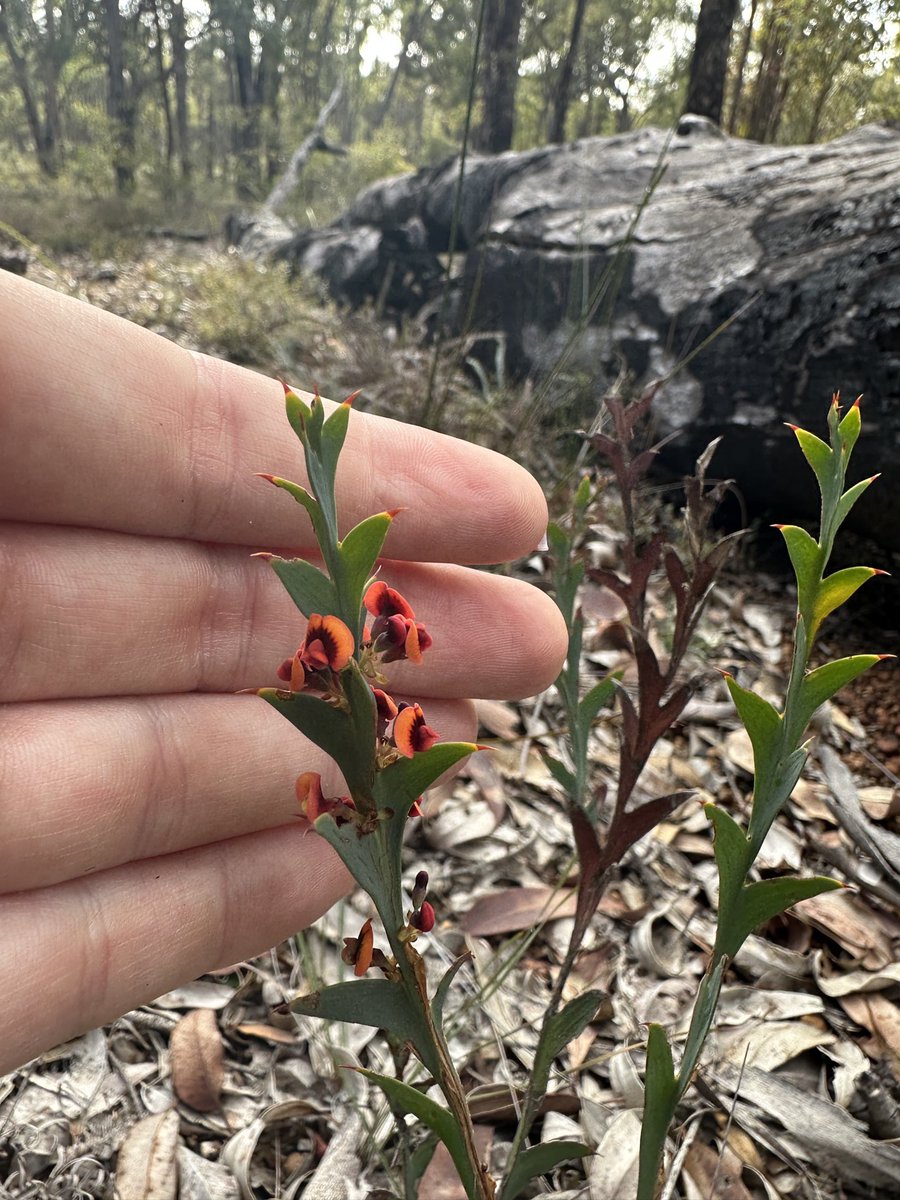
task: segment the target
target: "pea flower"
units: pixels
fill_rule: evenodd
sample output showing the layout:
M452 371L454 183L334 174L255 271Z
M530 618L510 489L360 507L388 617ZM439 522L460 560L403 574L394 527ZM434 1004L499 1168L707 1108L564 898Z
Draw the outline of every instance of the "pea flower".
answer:
M393 725L393 735L394 745L401 755L412 758L415 753L429 750L439 739L438 733L426 723L424 712L419 704L402 704Z
M421 662L422 653L432 645L432 638L422 623L417 621L411 607L402 595L383 581L375 581L367 590L364 597L364 606L375 619L369 632L372 646L378 652L382 654L384 663L406 658L417 663Z
M326 799L323 795L321 784L321 776L315 772L306 772L298 777L295 784L295 790L302 814L312 824L324 813L333 813L338 824L342 824L349 819L348 810L356 809L352 797L347 796Z
M336 616L310 614L304 641L293 657L282 663L277 672L279 678L289 683L293 692L301 691L307 685L314 686L315 680L310 681L308 676L320 675L326 671L338 672L346 667L354 651L354 638L348 626Z

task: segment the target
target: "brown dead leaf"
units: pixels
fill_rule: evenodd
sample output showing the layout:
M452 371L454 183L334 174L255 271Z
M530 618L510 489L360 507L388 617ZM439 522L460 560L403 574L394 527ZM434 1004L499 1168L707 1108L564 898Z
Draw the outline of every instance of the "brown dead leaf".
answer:
M522 931L540 923L574 915L577 901L575 893L570 889L561 890L548 887L528 887L508 888L480 898L462 918L460 923L463 931L474 936L484 937Z
M520 1112L524 1093L520 1090L515 1092L506 1084L497 1083L477 1086L468 1093L467 1102L474 1121L479 1124L495 1124L499 1122L510 1122L516 1120ZM571 1092L552 1092L544 1095L537 1108L537 1115L544 1115L550 1112L573 1116L579 1112L581 1106L579 1098Z
M716 1200L754 1200L741 1178L742 1164L733 1151L726 1147L721 1155L712 1147L694 1140L685 1159L684 1170L692 1180L703 1197L715 1195Z
M439 1142L430 1162L419 1183L417 1196L419 1200L466 1200L466 1192L450 1155L443 1143ZM493 1127L478 1124L474 1129L476 1145L482 1162L488 1162L493 1139Z
M883 821L900 813L900 789L874 785L866 787L859 788L858 793L859 799L863 809L870 818L877 821Z
M175 1200L177 1189L176 1155L180 1123L178 1114L173 1108L144 1118L131 1127L119 1149L116 1171L116 1186L119 1200Z
M891 1060L891 1065L895 1074L900 1072L900 1007L881 993L866 994L841 997L838 1001L852 1019L872 1033L875 1044L872 1048L875 1052L873 1056L878 1057L885 1055Z
M259 1038L275 1044L293 1046L297 1043L296 1026L292 1019L290 1027L280 1028L262 1023L246 1023L235 1026L236 1030L246 1036Z
M822 931L840 945L853 962L872 970L880 969L894 958L888 937L879 926L875 914L861 899L843 892L831 892L800 902L792 910L803 921Z
M519 735L520 716L515 707L508 703L496 700L475 700L475 708L479 724L495 736L505 740L516 740Z
M200 1112L209 1112L219 1107L219 1100L224 1074L224 1058L222 1041L213 1011L209 1009L197 1009L183 1017L173 1028L170 1040L170 1052L173 1083L176 1093L183 1102Z

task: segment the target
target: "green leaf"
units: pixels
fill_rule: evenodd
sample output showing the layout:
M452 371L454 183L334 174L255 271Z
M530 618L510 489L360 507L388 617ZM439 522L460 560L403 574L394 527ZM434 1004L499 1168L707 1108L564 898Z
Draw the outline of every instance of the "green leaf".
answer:
M443 1020L443 1010L450 986L457 973L464 963L471 960L472 954L468 951L458 956L444 974L435 992L432 1002L432 1010L435 1022L438 1028L442 1028Z
M705 811L714 828L714 852L720 880L720 920L725 916L730 898L738 893L744 882L751 861L749 840L744 831L726 811L713 804L706 804Z
M542 1096L546 1090L553 1059L574 1039L580 1035L594 1017L603 998L603 993L598 990L590 990L568 1002L561 1010L545 1021L541 1031L532 1071L532 1080L535 1096Z
M583 514L592 499L591 476L586 474L581 479L575 493L573 501L574 507L579 514Z
M428 1167L432 1159L439 1140L433 1136L429 1136L408 1156L404 1174L407 1196L415 1196L418 1192L418 1184Z
M342 982L294 999L289 1004L290 1011L299 1015L342 1021L371 1026L387 1031L406 1041L419 1044L424 1026L423 1018L413 1009L402 983L374 977Z
M429 750L414 754L412 758L402 758L376 774L373 793L378 808L394 809L401 818L400 822L392 822L390 828L398 861L403 834L403 829L410 807L440 776L463 758L480 749L473 743L439 742Z
M785 540L797 581L798 591L798 606L803 613L811 611L821 574L821 550L814 538L803 528L791 525L778 526Z
M323 424L321 434L321 456L324 467L333 485L340 453L346 436L351 408L350 404L345 402L337 406L328 419Z
M337 546L343 568L341 586L346 614L343 618L359 637L363 594L393 518L389 513L383 512L369 517L354 527Z
M850 407L838 426L838 434L845 463L849 459L859 435L861 426L861 415L858 401Z
M555 779L564 789L571 798L576 799L576 792L577 786L575 776L561 761L544 751L540 751L540 755L543 762Z
M502 1200L514 1200L524 1190L527 1183L532 1179L545 1175L563 1162L589 1155L591 1151L589 1147L574 1141L548 1141L525 1149L518 1157L508 1174L502 1189Z
M796 749L780 764L775 778L770 781L765 789L755 786L749 830L751 843L750 850L751 860L755 858L772 823L780 810L790 796L799 778L807 759L807 750L804 745Z
M616 683L623 677L623 671L619 670L610 674L591 688L580 701L578 705L578 722L585 738L600 710L611 703L616 693Z
M848 599L867 581L878 573L874 568L859 566L844 569L834 573L823 580L819 588L813 609L813 629L817 628L823 619Z
M799 901L841 888L841 884L836 880L823 877L801 878L786 877L759 881L745 886L740 893L738 910L732 916L729 944L722 944L723 951L733 958L751 932L773 917L782 913Z
M823 492L830 486L833 469L833 452L827 444L815 435L798 427L792 427L801 449L804 455L814 472Z
M665 1143L677 1100L677 1082L670 1045L663 1026L651 1023L648 1034L644 1105L639 1154L639 1179L638 1200L654 1200Z
M550 552L559 563L567 560L571 545L570 540L559 525L554 522L549 522L547 529L547 539Z
M357 797L371 795L375 766L376 707L374 697L355 660L351 660L340 676L350 708L349 713L335 707L321 697L308 692L292 693L279 689L262 689L257 693L337 763L351 792Z
M314 496L302 486L277 476L263 476L268 479L277 487L287 492L300 504L304 507L310 516L317 539L321 543L325 528L321 507Z
M873 476L857 483L843 493L836 508L835 523L835 529L843 522L857 500L875 480L878 476Z
M683 1096L690 1084L706 1039L713 1021L725 970L730 960L728 956L719 950L717 940L714 963L703 978L699 986L690 1026L683 1050L677 1078L676 1102Z
M841 688L881 660L881 655L868 654L851 656L827 663L808 673L802 680L796 704L788 717L798 738L818 708Z
M475 1182L473 1172L466 1153L464 1140L451 1112L411 1086L399 1080L359 1067L354 1069L381 1088L390 1099L394 1107L403 1112L416 1117L429 1127L447 1147L467 1194L470 1199L474 1196Z
M726 683L739 714L750 738L754 755L755 787L762 790L766 789L775 769L782 733L782 718L775 708L767 701L753 692L741 687L730 675L726 675Z
M308 423L311 415L310 407L293 391L285 393L285 404L288 420L293 430L304 445L306 444Z
M334 586L326 574L316 567L303 559L286 559L274 556L269 560L273 569L281 580L296 606L307 618L314 613L324 615L337 613L338 602Z

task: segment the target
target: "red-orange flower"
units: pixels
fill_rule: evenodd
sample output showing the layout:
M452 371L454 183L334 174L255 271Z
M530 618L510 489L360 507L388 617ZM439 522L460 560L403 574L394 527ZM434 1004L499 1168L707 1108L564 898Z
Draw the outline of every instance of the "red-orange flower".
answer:
M403 755L412 758L414 753L429 750L439 739L438 733L426 723L424 713L420 705L402 705L393 726L393 738L396 749Z
M339 671L346 667L354 650L354 640L350 629L337 616L329 615L311 614L303 643L292 658L281 664L277 673L280 678L290 683L291 690L295 692L303 690L307 682L307 677L326 670Z
M354 974L358 977L365 975L376 955L374 948L374 935L371 917L363 925L357 937L344 939L344 947L341 953L342 961L354 967ZM383 958L383 954L378 953L378 957Z
M382 689L373 686L372 690L376 701L377 711L377 737L384 737L387 727L398 715L399 709L393 698Z
M302 814L312 824L322 814L335 812L338 823L343 823L348 817L339 815L343 810L356 808L353 799L348 796L326 799L323 795L321 785L321 776L315 772L306 772L298 777L295 784L295 790Z
M387 618L397 614L414 620L414 613L411 607L401 594L389 586L383 581L379 580L371 584L364 595L364 605L368 612L377 618Z

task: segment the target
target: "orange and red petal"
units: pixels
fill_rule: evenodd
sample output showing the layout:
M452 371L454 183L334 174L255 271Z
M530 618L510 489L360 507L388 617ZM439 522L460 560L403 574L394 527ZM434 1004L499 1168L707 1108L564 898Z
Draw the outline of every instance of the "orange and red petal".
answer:
M414 614L412 608L399 592L389 586L382 580L377 580L367 590L364 597L364 605L368 612L377 617L399 615L414 620Z

